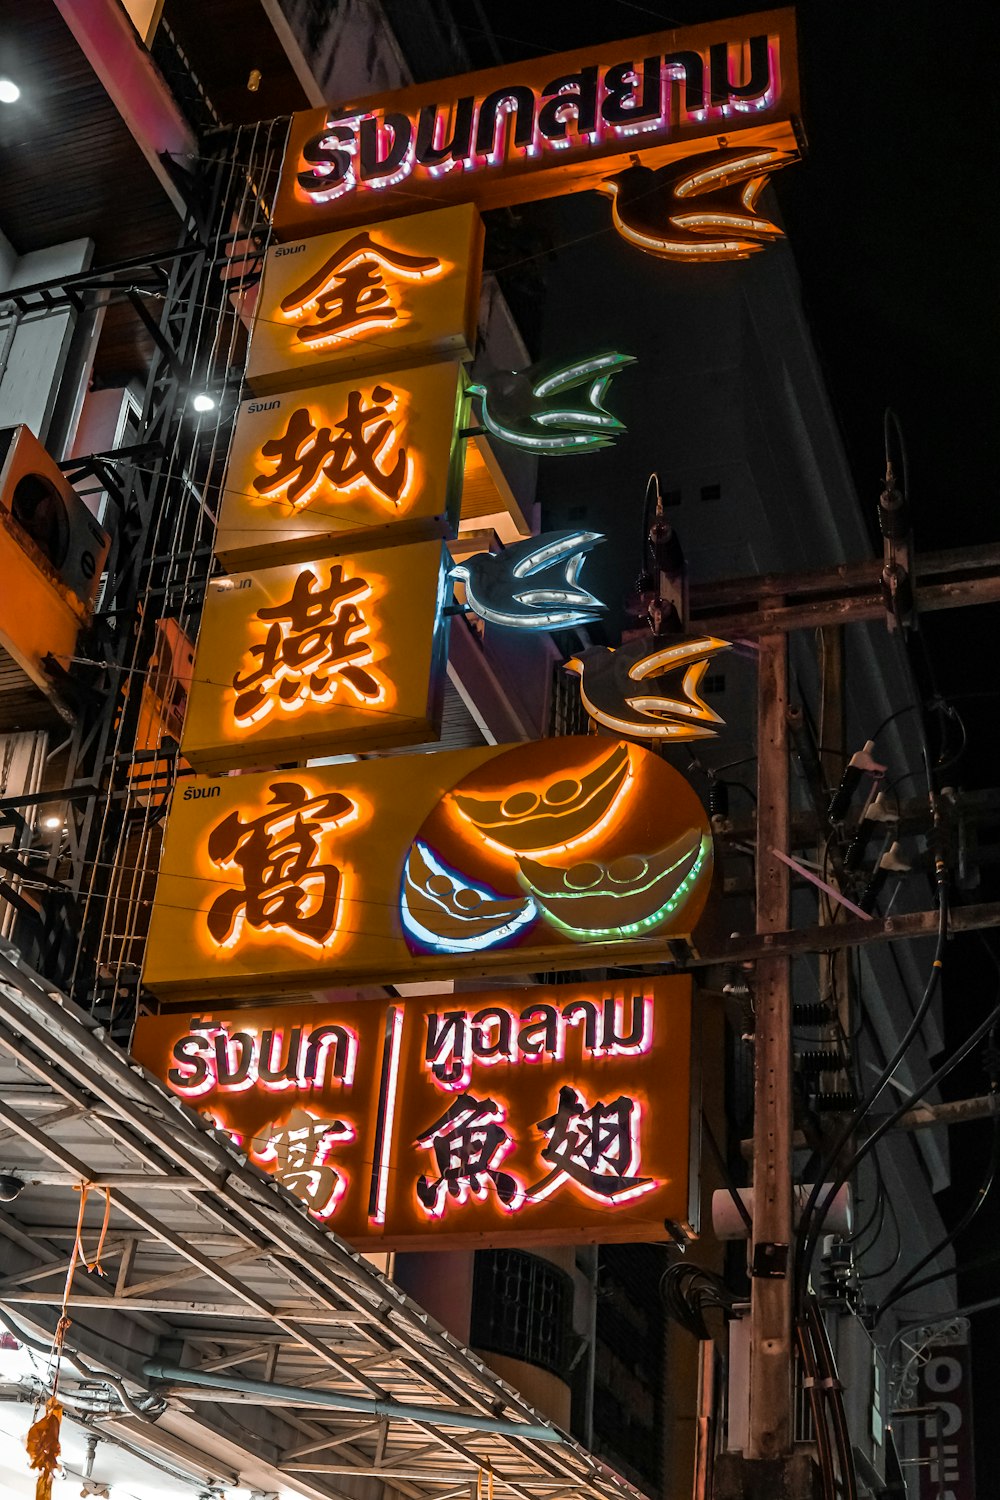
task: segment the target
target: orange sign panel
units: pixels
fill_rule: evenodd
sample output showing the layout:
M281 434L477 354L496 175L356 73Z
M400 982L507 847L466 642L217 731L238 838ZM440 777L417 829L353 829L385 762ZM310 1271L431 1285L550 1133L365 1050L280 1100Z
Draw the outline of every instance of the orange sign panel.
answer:
M345 1240L371 1249L442 1248L455 1245L519 1244L664 1239L664 1220L696 1228L692 1170L691 979L677 978L502 990L382 1002L367 1001L222 1012L210 1008L138 1020L133 1053L183 1100L210 1115L251 1157Z
M448 362L305 388L281 395L242 403L235 427L214 550L228 570L335 552L344 540L376 546L431 535L451 535L455 528L461 492L462 456L458 431L466 406L459 364Z
M335 109L315 109L294 115L274 213L276 231L283 240L459 201L489 208L598 186L634 158L652 168L724 141L798 152L793 120L799 106L794 11L789 8L621 41L421 85L387 94L347 99Z
M706 814L691 786L657 755L624 741L583 736L321 767L185 782L174 793L146 953L145 983L158 995L250 995L314 989L336 982L531 970L662 959L666 939L690 935L708 898L713 849Z
M415 364L432 357L472 358L475 341L483 245L482 222L473 205L461 205L355 231L330 233L302 242L273 246L268 253L254 323L247 373L252 390L263 392L306 384L318 377Z
M450 558L437 540L332 559L291 564L209 582L182 740L182 753L197 770L218 770L347 751L423 742L439 734L446 642L442 611Z

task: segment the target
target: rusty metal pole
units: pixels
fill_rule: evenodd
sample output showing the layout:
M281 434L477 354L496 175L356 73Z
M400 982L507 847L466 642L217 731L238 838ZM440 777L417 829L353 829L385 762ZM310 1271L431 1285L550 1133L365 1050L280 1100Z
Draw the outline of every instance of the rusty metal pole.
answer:
M776 955L759 959L756 971L754 1189L748 1458L773 1459L790 1452L792 1444L792 1080L790 959ZM757 933L785 931L789 924L790 871L771 851L788 851L790 828L789 788L787 636L772 633L759 638L758 693Z

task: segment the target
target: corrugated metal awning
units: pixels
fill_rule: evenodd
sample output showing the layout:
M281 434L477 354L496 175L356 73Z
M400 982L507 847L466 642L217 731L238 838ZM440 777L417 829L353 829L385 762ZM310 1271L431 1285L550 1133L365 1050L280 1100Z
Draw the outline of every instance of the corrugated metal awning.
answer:
M110 1191L110 1214L99 1276L78 1265L69 1288L66 1349L81 1356L90 1375L66 1364L61 1387L75 1416L89 1406L85 1420L182 1471L236 1467L243 1483L328 1500L376 1500L384 1487L411 1500L467 1495L481 1471L491 1471L498 1496L551 1500L589 1490L607 1500L636 1500L638 1492L552 1425L359 1255L311 1219L303 1207L107 1039L98 1025L20 963L15 949L0 948L0 1168L26 1185L0 1212L6 1273L0 1281L0 1317L45 1337L55 1329L76 1233L81 1184L90 1184L82 1243L92 1255ZM225 1389L246 1382L293 1387L309 1396L268 1401L252 1390ZM144 1370L151 1362L188 1376L154 1382ZM336 1407L359 1399L381 1408L368 1413ZM162 1413L147 1404L157 1391L167 1402Z

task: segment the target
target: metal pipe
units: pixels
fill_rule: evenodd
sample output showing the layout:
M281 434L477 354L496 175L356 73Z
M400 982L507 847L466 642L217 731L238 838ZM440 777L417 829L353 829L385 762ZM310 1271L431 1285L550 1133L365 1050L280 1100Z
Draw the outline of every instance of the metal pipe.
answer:
M560 1444L566 1440L558 1429L548 1425L535 1425L451 1411L447 1408L422 1406L315 1389L302 1388L230 1376L220 1377L149 1359L141 1366L144 1376L181 1385L206 1387L214 1391L261 1396L273 1401L315 1406L331 1410L348 1410L390 1419L399 1419Z

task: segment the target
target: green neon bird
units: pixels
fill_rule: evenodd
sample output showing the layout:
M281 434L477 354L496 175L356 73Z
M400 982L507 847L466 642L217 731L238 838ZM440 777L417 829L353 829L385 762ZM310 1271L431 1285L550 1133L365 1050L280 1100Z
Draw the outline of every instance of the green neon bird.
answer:
M523 377L514 376L506 381L470 384L468 393L477 400L480 419L485 430L501 441L537 454L566 454L590 452L611 445L625 429L624 424L603 406L610 382L622 367L636 362L633 356L611 353L577 361L528 386ZM568 392L582 392L577 406L567 404Z

